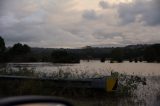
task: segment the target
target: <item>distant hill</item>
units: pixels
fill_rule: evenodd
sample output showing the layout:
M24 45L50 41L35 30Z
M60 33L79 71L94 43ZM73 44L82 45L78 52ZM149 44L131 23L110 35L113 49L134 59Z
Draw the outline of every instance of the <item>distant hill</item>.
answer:
M104 58L110 59L114 59L114 60L118 59L118 61L125 60L135 60L135 61L140 59L142 62L142 60L151 61L155 61L153 60L159 61L160 56L158 55L160 54L159 52L160 44L139 44L137 45L130 45L123 47L96 47L88 46L81 48L73 49L53 48L31 48L32 53L38 58L42 58L41 59L37 61L51 61L51 55L54 51L59 50L64 50L70 53L75 54L81 59L100 59L104 60Z

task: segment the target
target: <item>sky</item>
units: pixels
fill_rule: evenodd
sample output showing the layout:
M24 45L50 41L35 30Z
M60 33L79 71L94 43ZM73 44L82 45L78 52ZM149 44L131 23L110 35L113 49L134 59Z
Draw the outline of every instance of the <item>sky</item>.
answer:
M87 45L92 46L108 47L109 46L122 46L138 44L147 44L160 43L160 0L0 0L0 34L5 40L7 46L11 46L16 43L20 43L27 44L33 47L56 48L77 48L87 46Z

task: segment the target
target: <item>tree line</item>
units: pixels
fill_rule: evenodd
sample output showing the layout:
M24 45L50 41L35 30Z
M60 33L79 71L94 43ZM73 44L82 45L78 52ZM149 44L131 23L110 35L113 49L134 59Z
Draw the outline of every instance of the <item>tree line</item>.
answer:
M122 62L127 60L128 61L133 62L131 61L140 62L144 61L149 62L160 62L160 44L154 44L146 45L148 44L142 45L131 45L124 47L110 47L102 48L87 46L83 48L79 49L68 49L58 48L60 49L52 48L32 48L30 47L26 44L17 43L15 44L11 47L7 47L6 48L4 39L1 36L0 39L0 61L1 63L10 62L45 62L64 63L79 63L81 59L86 60L93 60L97 59L101 61L102 62L106 62L104 61L108 60L111 62Z

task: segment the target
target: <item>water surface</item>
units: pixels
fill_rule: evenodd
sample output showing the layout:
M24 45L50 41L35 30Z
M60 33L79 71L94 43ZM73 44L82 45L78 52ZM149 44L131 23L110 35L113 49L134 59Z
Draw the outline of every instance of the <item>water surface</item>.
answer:
M99 61L91 61L89 62L85 61L81 61L80 64L62 64L44 63L9 63L5 66L8 68L14 68L12 69L21 68L33 68L38 71L49 72L56 71L60 69L64 69L66 71L72 69L72 71L76 70L83 71L92 73L95 72L102 73L106 73L111 71L115 71L117 72L131 74L140 75L144 75L146 76L151 75L155 76L156 75L160 75L160 64L158 63L147 63L143 62L135 63L134 62L130 63L131 62L126 61L122 63L110 63L108 62L102 63Z

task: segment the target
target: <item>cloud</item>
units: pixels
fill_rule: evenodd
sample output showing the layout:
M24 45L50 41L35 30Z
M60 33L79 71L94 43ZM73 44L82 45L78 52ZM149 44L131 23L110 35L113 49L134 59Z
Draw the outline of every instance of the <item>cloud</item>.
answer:
M122 35L122 33L118 32L111 32L104 30L99 29L101 30L96 30L93 34L94 37L98 39L109 39L107 38L112 39L115 37L123 36Z
M126 25L127 24L136 22L136 21L141 23L145 25L149 25L152 26L156 25L160 25L160 8L157 3L159 3L158 0L140 0L142 1L138 0L134 0L133 2L129 3L123 3L119 4L118 9L117 7L119 18L120 16L121 22L121 23Z
M8 14L4 16L0 17L0 22L2 26L7 27L8 27L12 26L20 21L17 19L16 18L13 14L9 13L11 14Z
M99 4L99 6L103 9L105 9L109 7L109 6L108 2L104 1L100 1Z
M22 19L21 20L22 24L23 22L26 23L33 23L31 24L36 23L40 23L38 24L42 23L44 23L42 22L46 19L44 19L46 14L46 11L40 9L40 10L37 11L33 13L28 16L27 16Z
M90 20L95 20L99 18L98 14L93 10L85 10L82 15L83 17L84 18Z
M125 3L123 2L112 5L107 1L101 1L93 0L94 3L87 1L67 0L28 0L1 0L0 5L3 3L2 7L0 6L0 35L6 40L7 46L10 46L17 42L26 43L31 46L38 47L80 47L88 45L121 45L142 43L160 42L160 31L159 20L159 16L158 9L159 11L158 0L157 2L142 0L136 0L132 2ZM122 23L119 25L119 21Z
M62 1L64 0L58 1L49 0L46 2L47 1L32 0L28 1L24 0L15 0L14 2L6 0L4 3L3 10L0 15L0 25L1 23L0 30L0 35L4 37L7 41L7 45L12 45L15 43L20 42L30 44L33 46L41 47L39 46L48 47L52 47L70 45L71 47L71 41L77 41L78 36L74 36L70 33L65 31L63 28L65 25L69 25L69 23L72 23L72 16L65 14L73 14L73 12L68 10L72 7L69 7L73 4L70 1L66 2ZM18 5L20 1L21 5Z

